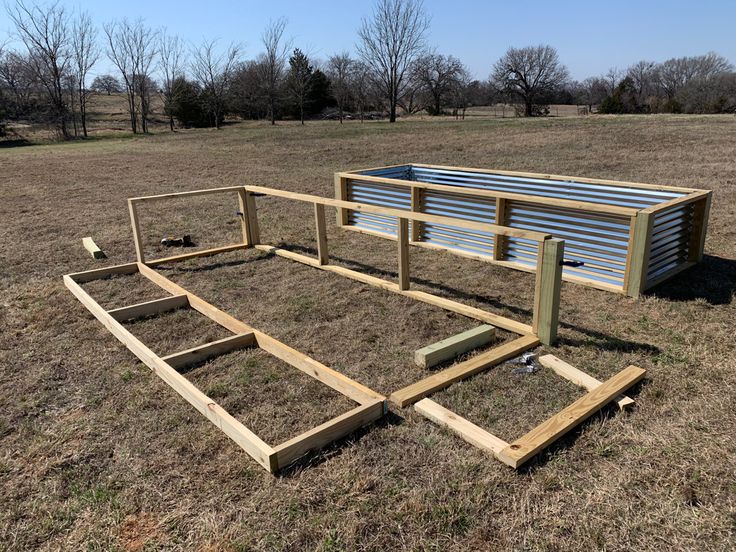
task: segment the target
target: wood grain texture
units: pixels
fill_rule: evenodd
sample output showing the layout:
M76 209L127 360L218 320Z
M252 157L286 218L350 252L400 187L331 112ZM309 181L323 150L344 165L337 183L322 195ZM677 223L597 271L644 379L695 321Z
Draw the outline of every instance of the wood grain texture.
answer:
M188 306L188 299L186 295L180 294L127 306L114 309L107 311L109 315L119 322L158 314L181 308Z
M92 237L83 237L82 240L83 247L89 252L94 259L102 259L106 258L106 254L100 249L94 241Z
M318 252L317 257L319 265L326 265L329 261L326 228L325 212L324 205L318 204L314 204L315 222Z
M403 291L409 289L410 285L409 252L409 221L405 218L399 218L397 225L398 247L398 283L399 289Z
M231 336L162 357L162 359L175 369L180 369L238 349L254 345L256 341L254 333L250 332Z
M498 453L498 459L512 467L517 468L546 447L573 429L622 393L642 379L646 373L644 369L631 365L617 374L520 438L515 441Z
M484 345L495 339L495 327L488 325L483 325L447 338L422 348L415 351L414 356L415 364L423 368L430 368L440 363L454 358L464 353Z
M540 244L536 277L535 297L533 321L533 331L544 345L551 345L556 341L558 328L562 269L561 265L564 254L564 241L557 239L549 239Z

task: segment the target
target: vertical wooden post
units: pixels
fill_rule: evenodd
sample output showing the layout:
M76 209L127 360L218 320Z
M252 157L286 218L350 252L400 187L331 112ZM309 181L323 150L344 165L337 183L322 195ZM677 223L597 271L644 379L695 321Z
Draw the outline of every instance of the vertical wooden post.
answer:
M543 344L550 345L556 341L558 328L562 264L564 252L564 240L552 238L540 242L538 252L533 322L532 327L534 332Z
M410 286L409 264L408 219L402 218L398 218L398 233L399 273L399 290L408 290Z
M260 236L255 199L251 191L245 190L244 204L248 227L251 243L248 244L252 246L260 243Z
M697 201L693 205L693 216L691 233L688 248L688 260L692 262L698 262L702 261L708 220L711 204L712 192L709 192L705 197Z
M641 211L637 213L636 217L632 217L633 230L629 243L629 247L627 267L627 277L625 291L627 295L637 298L646 288L646 284L651 244L651 240L654 216L651 212Z
M136 202L131 199L128 199L128 204L135 247L138 262L145 263L145 257L140 234L140 225L138 217Z
M327 265L329 260L328 254L326 230L325 212L324 205L319 203L315 203L314 208L316 227L318 255L318 261L320 265Z
M346 201L348 200L348 185L347 178L341 176L340 173L335 173L334 177L335 189L335 198L339 200ZM348 210L344 208L337 208L337 226L339 227L348 225Z
M246 192L245 188L240 188L238 191L239 210L241 214L241 226L243 237L243 243L248 246L254 246L253 241L251 236L246 196Z
M505 236L494 234L493 255L494 260L503 260L505 257ZM495 224L501 226L505 226L507 200L504 198L496 198L496 215Z
M422 199L423 189L412 185L411 190L411 210L414 212L422 212ZM421 221L413 220L411 222L411 242L417 242L421 240L422 232L423 230Z

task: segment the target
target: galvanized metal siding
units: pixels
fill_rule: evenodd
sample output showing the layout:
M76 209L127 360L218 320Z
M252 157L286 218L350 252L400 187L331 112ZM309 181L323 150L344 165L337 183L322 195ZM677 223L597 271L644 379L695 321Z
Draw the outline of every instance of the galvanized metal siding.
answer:
M368 182L350 179L347 188L347 199L351 201L392 208L407 210L411 210L411 192L409 188L387 184ZM348 214L348 223L362 229L393 236L397 235L397 224L396 217L385 216L376 214L359 212L350 210Z
M647 276L648 281L658 277L688 261L690 236L691 236L693 217L693 204L688 204L674 208L662 211L655 215L652 233L651 245Z
M512 227L549 233L565 241L565 259L585 263L579 267L564 266L563 275L586 277L602 282L619 286L623 285L628 246L630 218L625 217L523 202L508 201L506 224ZM537 247L535 242L516 238L506 239L505 258L527 266L535 266L537 258Z

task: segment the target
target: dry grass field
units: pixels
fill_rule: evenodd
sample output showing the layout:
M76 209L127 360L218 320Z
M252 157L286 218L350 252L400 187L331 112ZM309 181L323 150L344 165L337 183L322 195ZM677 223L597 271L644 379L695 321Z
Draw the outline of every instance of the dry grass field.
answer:
M0 550L732 550L736 545L736 302L736 119L731 116L594 117L588 118L428 120L383 123L233 124L219 131L158 132L146 137L104 136L83 142L0 149L0 505ZM632 363L650 370L645 380L630 392L638 402L629 413L606 410L517 472L407 409L394 408L386 419L272 477L126 350L63 286L62 274L134 260L126 197L248 183L331 196L333 171L406 162L419 162L565 174L715 189L704 262L637 300L567 283L563 284L559 345L543 348L603 380ZM252 249L162 268L169 277L237 317L385 395L423 374L412 362L413 350L477 325L471 319ZM258 351L243 350L194 368L186 375L269 443L280 442L349 408L349 401L300 372ZM507 363L433 395L433 399L510 441L579 396L581 391L545 370L520 377ZM442 253L411 248L412 285L528 322L533 298L533 276ZM156 242L166 234L189 233L200 248L233 242L240 230L232 197L171 202L163 213L141 209L148 252L161 254ZM221 337L220 329L185 311L132 323L129 329L161 355ZM329 212L328 236L334 261L386 278L396 278L396 243L337 229ZM263 241L313 252L315 247L311 208L284 200L258 199ZM138 278L116 278L84 286L107 308L162 296ZM80 243L89 234L108 253L108 261L93 261Z

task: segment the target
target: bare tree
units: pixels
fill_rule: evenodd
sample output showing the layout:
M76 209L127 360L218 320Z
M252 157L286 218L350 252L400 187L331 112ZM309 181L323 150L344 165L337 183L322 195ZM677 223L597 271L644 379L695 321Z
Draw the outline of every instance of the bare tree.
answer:
M109 96L113 93L119 93L123 91L123 87L119 80L112 75L106 74L95 77L91 85L91 90L98 93L104 92Z
M419 57L415 63L414 74L419 84L432 99L431 114L439 116L442 112L443 104L455 86L460 75L464 68L459 59L453 57L431 53Z
M232 44L221 54L216 53L216 41L208 41L193 51L192 73L202 88L208 110L213 118L215 128L219 129L221 117L223 116L225 104L225 97L232 79L240 54L240 45Z
M351 94L353 97L359 112L361 124L364 121L365 109L369 101L370 96L373 89L374 80L369 66L362 62L358 61L354 65L350 81Z
M124 18L121 22L113 22L104 26L108 48L107 53L110 60L119 70L124 81L127 95L132 133L138 133L138 114L140 114L140 130L145 133L148 131L147 121L150 108L150 71L156 52L153 31L144 25L143 20L139 19L133 23Z
M32 98L38 87L38 82L34 71L32 71L28 57L13 51L7 51L0 55L0 88L6 88L12 95L9 101L10 112L15 118L30 114Z
M263 76L264 91L268 102L271 124L275 125L276 102L277 102L280 84L283 78L284 71L289 44L284 42L283 35L287 22L283 17L275 21L270 21L261 38L265 51L262 61L262 67L266 73Z
M97 43L97 32L88 13L82 11L73 23L72 43L74 72L77 88L77 98L83 135L86 139L88 135L87 128L87 104L91 91L86 85L88 73L97 61L99 57L99 51Z
M174 117L172 111L172 104L174 93L174 84L177 78L183 75L183 67L184 45L178 36L168 35L164 30L159 37L159 66L162 78L162 96L164 104L164 110L169 118L170 131L174 132Z
M505 54L495 63L492 75L492 79L499 88L519 98L523 104L525 116L533 116L537 99L556 90L568 80L568 71L560 62L556 49L547 45L541 45L521 48L509 48Z
M68 107L66 101L64 81L72 61L70 48L69 17L64 7L57 2L45 7L27 7L22 0L16 0L15 5L7 5L7 12L16 29L17 34L28 51L28 66L44 89L51 113L59 133L63 139L69 139L70 135L67 128Z
M637 104L641 104L646 97L654 93L655 80L656 76L656 62L641 60L628 68L626 76L630 78L635 92Z
M330 57L327 66L327 74L331 81L333 93L338 107L338 115L340 123L343 123L345 107L350 98L351 80L353 76L353 70L355 63L347 51Z
M425 36L429 27L429 18L425 15L422 0L377 0L372 16L363 19L358 34L360 40L357 49L364 62L370 67L380 83L389 106L389 114L390 122L396 122L396 110L399 98L403 95L403 90L408 72L415 59L423 52L425 45Z

